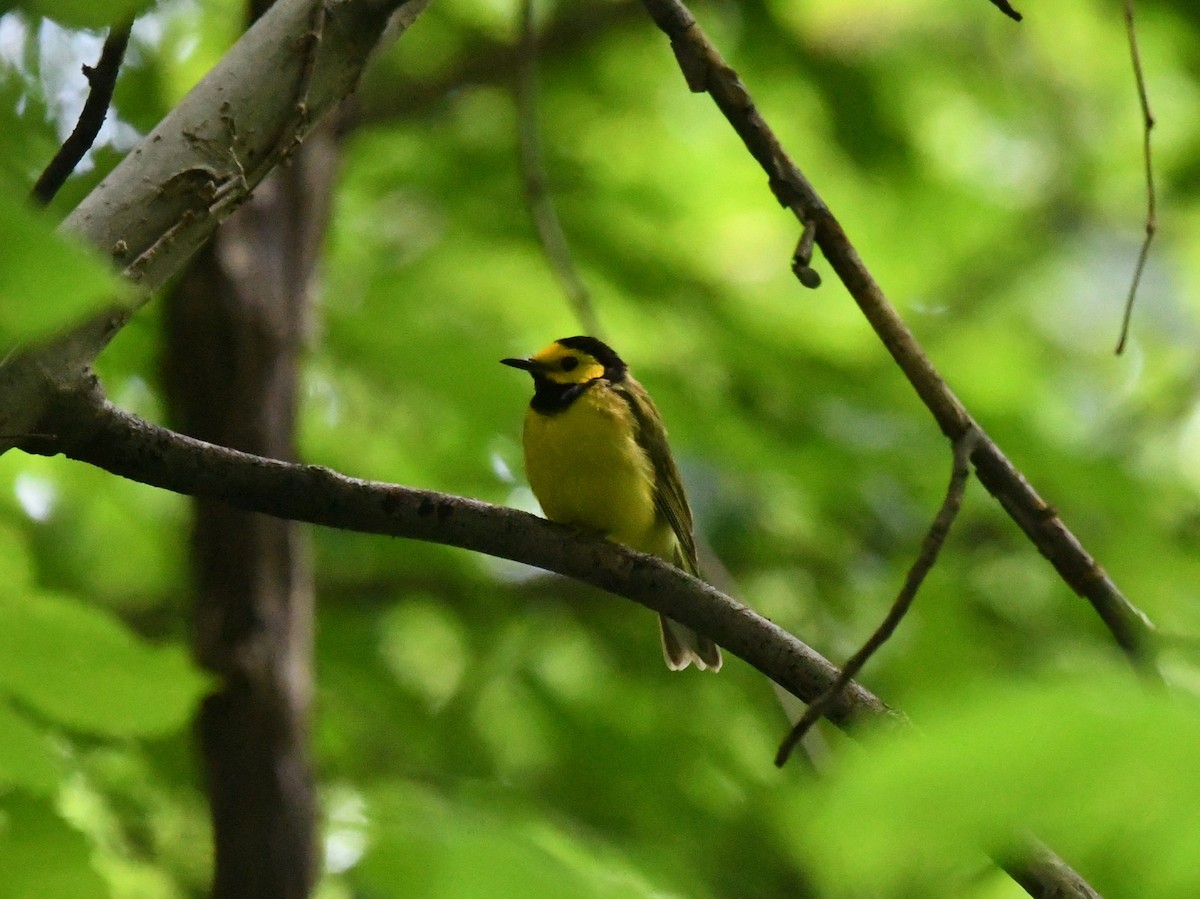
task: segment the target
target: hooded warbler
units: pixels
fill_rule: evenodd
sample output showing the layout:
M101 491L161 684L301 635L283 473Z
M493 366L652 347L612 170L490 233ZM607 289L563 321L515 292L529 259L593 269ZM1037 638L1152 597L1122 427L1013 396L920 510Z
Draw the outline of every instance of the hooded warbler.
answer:
M692 515L659 412L646 390L629 374L627 366L612 348L593 337L577 336L558 340L531 357L503 359L501 363L530 372L536 389L524 420L523 441L527 479L546 516L551 520L598 532L633 549L655 555L698 577ZM723 661L717 644L672 619L659 616L664 654L669 669L680 670L693 663L700 669L719 670Z

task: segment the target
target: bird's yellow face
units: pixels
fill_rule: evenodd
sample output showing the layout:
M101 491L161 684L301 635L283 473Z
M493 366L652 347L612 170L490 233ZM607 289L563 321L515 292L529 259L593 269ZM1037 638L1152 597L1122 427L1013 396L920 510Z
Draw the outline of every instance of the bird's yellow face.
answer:
M548 380L562 385L582 384L604 376L606 368L590 354L580 349L568 347L556 341L528 359L531 364L530 371Z
M531 406L534 411L543 414L556 414L565 410L578 398L598 383L616 384L625 380L627 373L626 365L612 349L595 338L584 336L561 338L531 357L502 359L502 363L528 372L533 378L535 391Z

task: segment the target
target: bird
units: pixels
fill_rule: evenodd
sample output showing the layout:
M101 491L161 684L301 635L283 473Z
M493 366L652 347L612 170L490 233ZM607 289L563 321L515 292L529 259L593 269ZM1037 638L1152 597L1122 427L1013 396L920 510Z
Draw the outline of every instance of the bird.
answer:
M591 335L558 339L530 357L501 359L501 363L530 373L535 391L524 418L523 437L524 460L528 482L547 519L600 534L618 543L658 557L695 576L699 575L692 514L661 416L648 392L631 375L627 365L611 347ZM718 671L723 663L720 649L712 640L661 614L660 627L665 662L670 670L682 670L693 664L700 670Z

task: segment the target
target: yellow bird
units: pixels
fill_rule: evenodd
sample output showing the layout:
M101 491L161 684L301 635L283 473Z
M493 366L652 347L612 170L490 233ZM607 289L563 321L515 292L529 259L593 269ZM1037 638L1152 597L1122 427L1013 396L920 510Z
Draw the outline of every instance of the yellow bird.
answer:
M523 441L527 479L546 516L554 521L597 532L634 549L655 555L698 577L692 515L659 412L646 390L633 378L617 353L594 337L578 336L558 340L531 357L503 359L501 363L530 372L536 388L524 421ZM680 670L693 663L700 669L719 671L723 660L717 644L672 619L660 616L664 655L669 669Z

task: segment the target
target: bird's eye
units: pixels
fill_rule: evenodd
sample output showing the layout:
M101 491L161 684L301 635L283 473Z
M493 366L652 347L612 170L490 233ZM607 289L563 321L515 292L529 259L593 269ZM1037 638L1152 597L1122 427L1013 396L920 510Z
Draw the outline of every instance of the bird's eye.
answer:
M561 362L561 367L564 372L570 372L579 366L579 358L572 356L565 356Z

